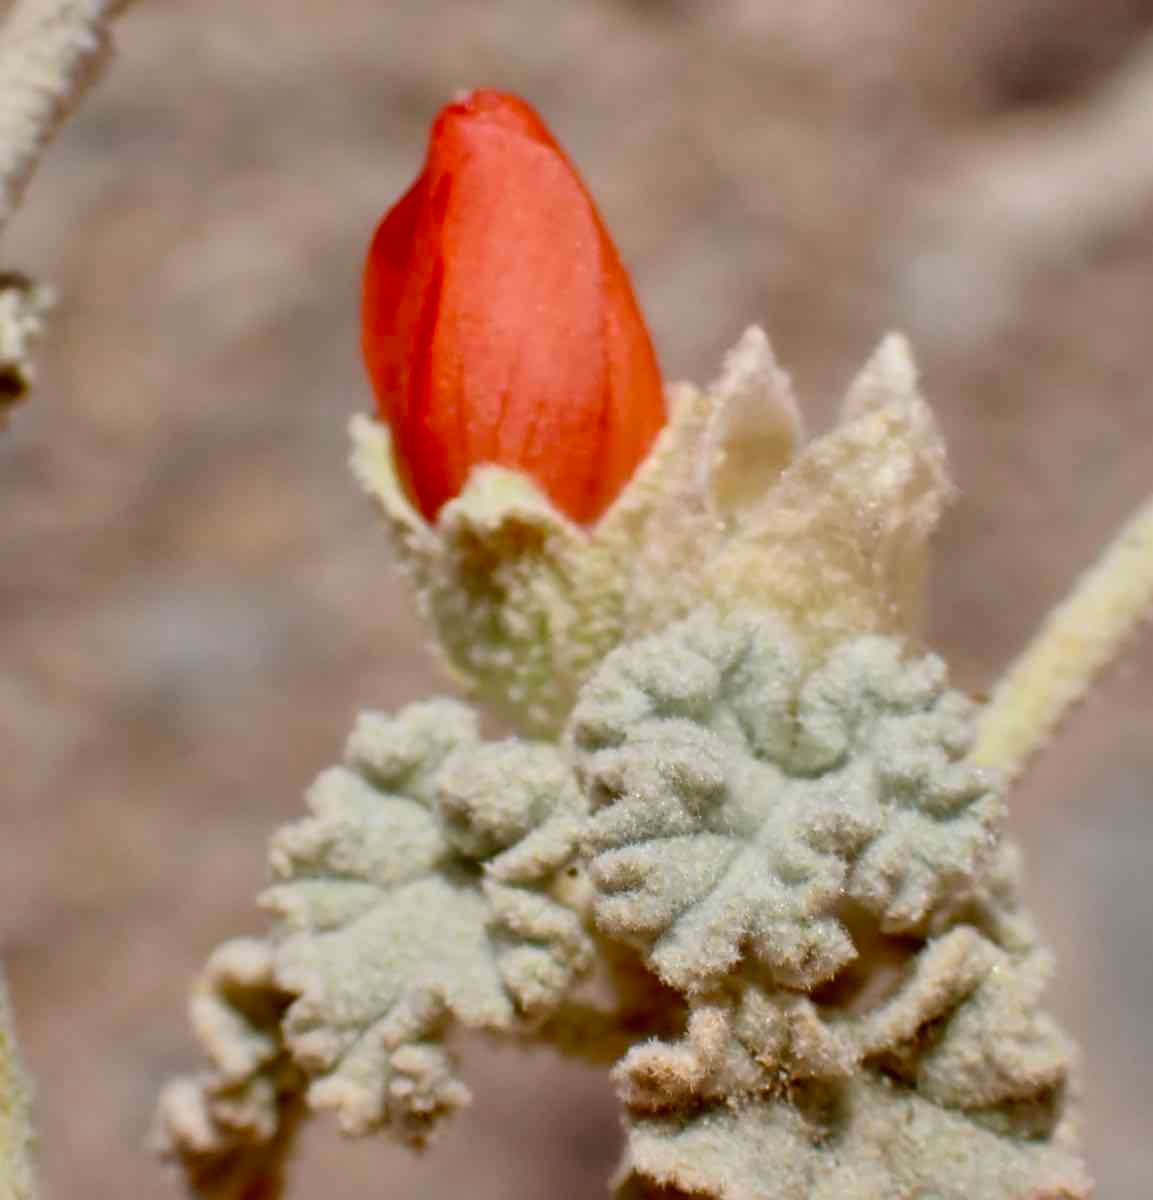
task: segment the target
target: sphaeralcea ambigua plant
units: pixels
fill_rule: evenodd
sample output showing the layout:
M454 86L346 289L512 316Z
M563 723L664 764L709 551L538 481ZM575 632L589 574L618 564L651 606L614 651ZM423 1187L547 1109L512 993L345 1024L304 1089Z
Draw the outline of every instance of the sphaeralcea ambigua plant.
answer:
M308 814L270 840L269 934L220 946L194 988L190 1012L211 1067L168 1086L159 1111L162 1142L206 1196L272 1195L301 1117L328 1108L348 1135L379 1133L418 1149L471 1097L453 1052L461 1031L548 1045L610 1067L622 1108L624 1148L613 1186L625 1200L863 1200L867 1197L1032 1200L1087 1197L1091 1185L1077 1149L1076 1050L1042 1007L1053 964L1018 896L1018 853L1004 833L1010 783L1129 631L1153 592L1153 514L1141 512L980 707L956 690L919 636L929 541L951 493L944 446L903 338L888 335L850 387L835 427L809 439L789 383L759 328L742 335L711 387L665 387L627 273L576 170L534 110L514 96L483 90L459 97L436 117L423 171L375 232L364 277L363 348L379 411L352 421L353 471L378 506L442 661L471 702L444 698L359 718L339 764L321 774L307 795ZM516 735L486 740L475 703L500 716Z

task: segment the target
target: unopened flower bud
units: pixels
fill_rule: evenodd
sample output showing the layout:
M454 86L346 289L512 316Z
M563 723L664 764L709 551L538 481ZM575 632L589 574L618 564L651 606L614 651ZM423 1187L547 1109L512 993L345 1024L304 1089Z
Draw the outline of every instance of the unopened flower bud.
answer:
M363 349L382 419L390 426L399 479L423 516L433 522L444 504L462 492L474 467L490 463L528 475L562 513L579 524L594 523L628 482L665 421L665 402L656 357L626 271L588 193L572 164L533 109L518 97L481 89L445 106L433 125L424 169L409 191L382 220L369 251L363 291Z

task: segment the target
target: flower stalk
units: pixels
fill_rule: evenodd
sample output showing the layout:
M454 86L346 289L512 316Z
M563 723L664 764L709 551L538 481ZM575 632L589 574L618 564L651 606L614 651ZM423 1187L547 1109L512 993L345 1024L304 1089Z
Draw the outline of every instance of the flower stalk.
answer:
M1049 614L1030 644L999 680L981 719L974 757L1015 777L1022 773L1032 758L1048 744L1072 709L1086 697L1098 676L1115 661L1143 621L1153 614L1153 498L1134 514L1105 549L1100 559L1082 575L1067 598Z

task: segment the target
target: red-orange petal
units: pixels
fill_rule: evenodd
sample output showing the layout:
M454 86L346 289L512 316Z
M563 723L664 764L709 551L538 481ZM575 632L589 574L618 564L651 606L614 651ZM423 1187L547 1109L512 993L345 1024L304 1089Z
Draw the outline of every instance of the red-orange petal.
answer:
M631 477L665 420L663 390L655 355L626 271L576 171L534 111L522 99L482 90L445 107L434 124L424 170L414 185L380 223L370 250L364 281L363 348L382 418L392 427L400 474L419 509L430 519L464 487L472 467L489 462L524 471L575 521L594 522Z

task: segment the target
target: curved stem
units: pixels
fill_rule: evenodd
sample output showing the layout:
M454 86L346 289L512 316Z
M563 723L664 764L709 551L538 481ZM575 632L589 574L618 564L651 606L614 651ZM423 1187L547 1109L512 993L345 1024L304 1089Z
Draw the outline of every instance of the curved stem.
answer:
M1013 777L1019 775L1034 754L1047 744L1066 715L1086 694L1099 673L1115 659L1143 619L1153 613L1153 497L1144 504L1115 537L1096 564L1083 574L1068 597L1050 613L1035 638L999 681L981 719L973 757L980 762L1000 768Z

